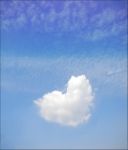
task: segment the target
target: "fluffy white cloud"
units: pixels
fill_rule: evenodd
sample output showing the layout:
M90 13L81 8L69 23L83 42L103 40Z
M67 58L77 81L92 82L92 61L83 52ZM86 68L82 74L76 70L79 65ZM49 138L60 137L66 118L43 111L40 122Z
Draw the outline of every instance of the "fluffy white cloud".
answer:
M92 88L89 81L84 74L76 77L74 76L71 77L67 84L67 89L65 93L64 93L60 91L53 91L50 93L45 94L44 96L34 101L36 105L40 108L40 112L41 116L42 117L46 120L53 122L59 123L63 125L74 126L76 126L81 123L86 122L87 122L90 117L91 113L90 109L91 109L93 102L93 97Z

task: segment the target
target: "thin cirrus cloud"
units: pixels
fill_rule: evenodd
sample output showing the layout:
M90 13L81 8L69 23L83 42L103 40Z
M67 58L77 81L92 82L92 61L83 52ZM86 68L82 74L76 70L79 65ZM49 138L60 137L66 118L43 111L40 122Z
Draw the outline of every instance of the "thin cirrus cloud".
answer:
M19 1L14 0L9 2L4 1L2 2L1 17L2 29L19 28L23 28L26 26L32 27L34 30L45 31L43 32L59 31L59 33L65 31L75 31L80 30L81 32L80 36L84 37L86 40L90 40L94 41L96 40L103 39L106 37L118 35L122 33L126 32L127 16L127 9L121 8L114 9L114 7L118 7L118 2L112 2L113 6L106 2L105 8L101 1L99 1L95 2L90 0L91 1L59 1L61 2L56 1L52 2L50 1L38 1L34 2L24 1L25 2ZM93 12L92 14L92 10L93 8Z
M52 75L53 73L52 79L54 75L55 76L61 77L61 75L68 77L74 74L74 75L85 74L93 81L94 79L98 84L99 85L103 85L105 86L109 84L112 86L120 87L124 87L125 84L126 86L126 72L127 60L125 56L124 58L114 55L110 57L105 56L94 58L96 57L89 58L85 58L79 57L79 59L75 58L76 57L69 58L65 58L65 57L49 59L44 57L40 58L26 57L2 57L2 78L2 82L1 86L5 89L6 87L6 90L13 90L17 91L19 87L21 91L31 89L33 94L33 92L35 92L39 93L39 89L35 88L34 91L31 84L28 84L28 88L23 82L26 77L28 81L33 80L38 81L40 77L42 78L42 74L46 74L48 72ZM16 81L17 80L13 81L15 75L16 77L17 70L21 70L19 71L21 72L19 76L20 80ZM17 83L21 84L19 85L17 89ZM42 79L42 83L46 80ZM14 76L12 77L10 81L10 76ZM10 71L10 74L6 73ZM12 85L7 85L10 83ZM33 72L35 72L34 74L33 76ZM40 89L42 91L41 86ZM14 70L16 71L11 71ZM94 87L95 89L95 84Z
M34 102L39 108L41 117L50 122L53 122L58 123L62 125L71 126L76 126L84 122L86 123L89 119L91 115L91 109L93 105L93 99L94 99L91 85L89 81L85 75L81 75L76 77L74 76L72 76L69 80L67 84L67 89L65 93L64 93L60 91L53 91L44 95L44 96L34 101Z

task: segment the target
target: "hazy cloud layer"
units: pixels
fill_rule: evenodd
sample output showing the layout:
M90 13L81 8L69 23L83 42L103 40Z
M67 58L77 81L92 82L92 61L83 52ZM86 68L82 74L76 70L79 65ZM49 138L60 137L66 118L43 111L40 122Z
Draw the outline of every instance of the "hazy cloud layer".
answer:
M45 76L48 72L49 74L53 80L51 84L52 79L47 82L51 85L52 83L51 90L58 88L56 87L62 87L65 83L65 82L71 75L75 75L86 74L89 78L93 84L93 88L97 88L101 90L105 88L107 86L109 86L114 89L113 85L114 86L119 88L120 87L123 91L127 84L127 68L127 58L125 57L119 56L113 55L115 56L107 57L99 57L95 58L95 57L90 58L86 57L86 58L79 57L79 59L74 57L67 58L63 57L51 59L40 57L42 58L24 57L3 57L1 58L2 66L2 78L1 87L7 90L15 91L27 92L36 93L41 94L42 90L46 89L46 81ZM18 76L17 77L17 72L20 72ZM41 84L41 86L40 87L37 85ZM48 89L47 90L42 92L46 92ZM15 77L15 82L14 80ZM32 80L33 82L30 81Z
M64 125L72 126L76 126L80 124L80 123L87 122L90 117L91 113L90 110L92 106L93 101L93 97L92 88L89 81L86 77L85 75L81 75L76 77L74 76L72 76L69 80L67 84L67 88L65 93L60 91L53 91L44 95L44 96L34 101L37 106L39 107L41 116L42 117L46 120L49 121L58 123Z

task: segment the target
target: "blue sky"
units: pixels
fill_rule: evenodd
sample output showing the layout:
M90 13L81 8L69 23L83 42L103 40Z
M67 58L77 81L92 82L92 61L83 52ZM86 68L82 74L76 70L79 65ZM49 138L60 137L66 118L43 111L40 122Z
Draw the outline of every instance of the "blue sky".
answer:
M127 145L127 78L127 33L127 0L91 1L85 1L81 0L77 1L38 1L19 1L3 1L1 2L1 87L1 148L4 149L33 148L37 149L42 148L79 148L90 149L88 148L103 149L107 148L114 149L126 149ZM67 82L72 75L78 76L78 75L85 74L91 83L94 94L94 106L91 117L88 122L75 127L64 126L46 121L39 116L39 110L33 102L35 100L43 95L56 89L63 91Z

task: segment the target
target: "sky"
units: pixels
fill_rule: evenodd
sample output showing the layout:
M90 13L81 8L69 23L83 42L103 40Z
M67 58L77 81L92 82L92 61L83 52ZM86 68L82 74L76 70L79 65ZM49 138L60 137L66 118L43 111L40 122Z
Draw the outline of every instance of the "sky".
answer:
M1 149L45 149L47 148L60 149L127 149L127 0L84 0L53 0L55 1L47 0L0 0L1 16L1 105ZM76 91L77 94L72 94Z

